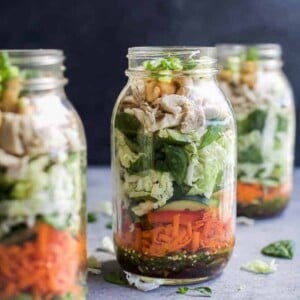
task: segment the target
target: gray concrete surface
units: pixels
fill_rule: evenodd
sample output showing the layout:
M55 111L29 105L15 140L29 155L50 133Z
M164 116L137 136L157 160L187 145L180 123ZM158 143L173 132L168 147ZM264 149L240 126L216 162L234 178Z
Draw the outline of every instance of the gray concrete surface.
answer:
M300 169L295 172L295 186L292 200L284 213L276 218L260 221L256 221L254 226L238 225L236 245L233 256L221 276L213 280L194 286L208 286L212 288L213 296L209 299L228 300L234 299L251 300L300 300L300 202L299 198L300 190ZM162 287L156 290L145 293L132 288L115 285L105 282L102 275L89 275L88 282L88 300L117 300L121 299L128 300L179 300L201 298L176 294L177 287ZM270 262L271 258L262 256L259 251L265 245L278 239L293 239L296 244L296 252L293 260L276 259L278 266L277 272L269 275L257 275L240 270L240 266L250 260L257 258ZM108 168L90 168L88 172L88 209L93 210L98 207L101 202L111 200L111 176ZM89 224L88 229L88 247L90 253L100 245L103 236L112 234L111 230L105 228L105 224L109 221L109 217L101 215L97 223ZM113 255L107 254L99 254L103 263L102 274L119 268ZM242 285L246 285L245 289L239 292L238 288Z

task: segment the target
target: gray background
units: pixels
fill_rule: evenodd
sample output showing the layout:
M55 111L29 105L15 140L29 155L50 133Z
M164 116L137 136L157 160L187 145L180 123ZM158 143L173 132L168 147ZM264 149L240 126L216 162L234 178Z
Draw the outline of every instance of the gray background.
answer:
M126 82L124 71L127 65L126 55L128 47L142 45L211 45L222 42L276 42L282 44L284 52L285 70L294 88L297 105L297 114L300 115L300 88L298 81L300 66L300 0L294 0L145 0L53 0L47 1L35 0L1 1L0 18L0 48L62 48L66 55L67 76L70 80L67 90L69 97L81 115L86 129L89 145L89 164L108 164L110 159L109 144L109 126L112 107L119 92ZM297 153L300 149L300 141L298 137L297 144ZM300 156L296 163L300 166Z

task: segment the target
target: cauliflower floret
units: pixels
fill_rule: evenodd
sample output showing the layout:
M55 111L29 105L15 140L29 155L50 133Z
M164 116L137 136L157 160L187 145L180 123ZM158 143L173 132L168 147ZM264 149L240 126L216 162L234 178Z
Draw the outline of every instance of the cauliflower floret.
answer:
M172 197L173 193L172 177L170 173L166 172L161 172L153 170L148 171L140 173L137 175L131 175L125 172L124 179L124 189L126 194L131 198L135 198L150 197L154 199L153 202L151 200L151 205L149 205L148 201L136 208L139 212L139 215L145 214L152 209L160 207L164 205L168 199ZM140 212L144 210L144 213Z
M115 133L116 141L116 148L118 152L118 157L122 166L126 168L129 168L131 164L135 162L139 157L141 155L133 153L126 143L125 138L125 136L118 130L117 129Z

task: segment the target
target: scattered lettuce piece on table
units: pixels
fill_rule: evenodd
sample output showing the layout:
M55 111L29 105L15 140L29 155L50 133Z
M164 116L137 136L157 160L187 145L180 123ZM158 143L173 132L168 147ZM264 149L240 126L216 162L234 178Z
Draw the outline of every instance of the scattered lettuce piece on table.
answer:
M263 248L261 251L262 254L269 256L281 258L292 259L294 254L294 242L290 240L282 240L278 241L271 243Z
M277 269L277 265L275 264L275 260L272 260L270 264L258 259L255 259L241 266L242 271L243 270L257 274L267 274L274 273Z

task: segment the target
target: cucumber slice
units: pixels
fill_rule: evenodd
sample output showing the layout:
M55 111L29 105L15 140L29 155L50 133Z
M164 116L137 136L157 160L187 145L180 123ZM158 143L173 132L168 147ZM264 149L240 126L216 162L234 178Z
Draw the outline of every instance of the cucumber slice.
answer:
M170 211L168 210L177 211L188 210L192 211L196 211L206 209L212 207L217 207L219 203L219 201L215 199L210 199L209 202L209 204L207 205L198 201L192 200L178 200L168 203L164 206L157 210L158 211Z

